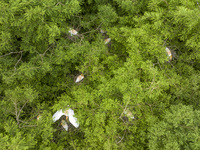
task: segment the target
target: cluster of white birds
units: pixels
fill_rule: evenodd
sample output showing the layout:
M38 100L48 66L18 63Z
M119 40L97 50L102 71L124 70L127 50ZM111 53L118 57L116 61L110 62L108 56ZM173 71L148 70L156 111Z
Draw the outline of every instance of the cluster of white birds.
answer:
M167 47L166 48L167 55L168 55L170 60L172 60L172 56L173 58L171 50ZM78 33L75 29L71 29L70 27L69 34L70 32L71 36L73 35L77 35ZM111 40L111 38L106 38L104 41L105 44L108 44ZM107 33L106 32L105 30L101 29L100 28L100 32L103 34ZM79 80L81 81L84 77L85 76L80 76L81 79ZM79 79L77 78L78 80L77 80L75 81L80 82L78 81Z
M111 40L111 38L106 38L104 41L105 44L108 44ZM102 34L106 34L107 31L106 31L102 29L100 29L100 31Z
M74 29L70 28L69 33L72 35L70 36L74 35L77 35L79 33ZM111 38L106 38L104 41L105 44L108 44L111 40ZM100 28L100 32L103 34L107 32L106 31L101 29Z
M56 122L58 120L64 115L66 116L66 120L61 120L61 124L66 131L68 131L68 125L66 121L69 117L69 121L74 127L78 128L79 126L79 124L76 117L74 117L74 111L70 108L65 110L64 109L64 113L62 109L58 110L53 116L53 121ZM166 46L166 51L168 56L171 61L172 59L172 54L171 50L167 47ZM126 111L123 113L127 115L126 116L132 119L134 119L135 118L130 111ZM84 79L84 75L82 74L78 76L75 82L77 83ZM76 35L79 33L75 30L70 28L69 33L70 31L71 37L72 35ZM104 40L104 43L107 44L111 41L111 38L108 38ZM107 32L105 31L101 29L100 28L100 32L103 34ZM37 118L37 120L41 119L41 115L38 115Z
M79 33L74 29L70 28L69 33L72 35L70 36L76 35ZM84 79L84 75L82 74L78 76L75 82L77 83ZM105 44L108 44L111 40L111 38L106 38L104 41ZM103 35L104 34L107 32L104 30L100 29L100 31Z
M64 114L66 116L66 120L68 120L69 117L69 121L74 127L78 128L79 126L79 124L76 117L74 117L74 111L70 108L68 109L66 109L63 113L63 110L61 109L56 112L53 116L53 121L55 122L60 119L60 116L61 118ZM65 120L61 120L61 124L66 131L68 131L68 126L66 121Z

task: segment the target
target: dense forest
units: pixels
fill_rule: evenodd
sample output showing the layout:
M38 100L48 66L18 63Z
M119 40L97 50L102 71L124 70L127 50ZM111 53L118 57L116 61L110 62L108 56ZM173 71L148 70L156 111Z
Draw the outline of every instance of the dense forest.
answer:
M0 150L23 150L27 149L46 150L99 150L103 149L136 150L148 149L153 150L200 150L200 0L194 0L0 0L0 115Z

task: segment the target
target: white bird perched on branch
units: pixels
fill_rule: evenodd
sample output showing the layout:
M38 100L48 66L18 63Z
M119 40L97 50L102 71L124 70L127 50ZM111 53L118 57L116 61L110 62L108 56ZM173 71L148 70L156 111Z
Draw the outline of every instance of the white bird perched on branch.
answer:
M79 126L79 124L76 117L72 116L74 115L74 111L73 110L69 108L70 109L65 110L63 114L63 112L62 109L58 110L53 116L53 120L54 122L60 119L61 116L65 115L66 116L66 120L69 118L70 123L75 127L78 128Z
M131 117L129 118L134 119L135 118L130 111L125 111L124 113L128 116L126 117Z
M78 32L75 30L70 28L69 33L71 33L71 37L73 35L76 35Z
M65 120L63 120L62 119L61 124L66 131L68 131L68 126Z
M41 119L41 115L40 114L37 116L37 120L40 120Z
M76 83L81 81L84 77L84 75L82 74L78 76L75 82L76 82Z
M111 41L111 38L108 38L104 40L104 43L107 44Z
M168 56L169 56L170 60L172 60L172 53L170 49L166 47L166 51Z
M106 31L102 29L100 29L100 31L102 34L106 33Z

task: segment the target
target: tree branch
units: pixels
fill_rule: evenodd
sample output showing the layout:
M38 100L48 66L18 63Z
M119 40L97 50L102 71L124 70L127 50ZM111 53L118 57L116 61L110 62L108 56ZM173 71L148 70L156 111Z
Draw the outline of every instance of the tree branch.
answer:
M19 124L19 120L18 116L17 105L16 101L14 102L15 112L16 119L18 126Z
M49 52L49 49L53 47L55 44L54 42L52 45L47 48L43 54L39 54L42 60L43 63L43 58L45 55L48 50Z
M21 55L20 59L18 60L14 67L15 68L15 72L16 72L16 68L17 64L21 61L22 57L22 52L24 51L20 51Z
M128 105L129 101L128 101L124 109L119 118L123 120L121 117L126 110Z
M27 100L23 106L21 108L18 114L18 119L19 121L19 117L22 110L27 103L29 101Z
M19 128L28 127L36 127L38 125L26 125L22 126L19 126Z
M13 54L15 54L23 52L24 51L21 51L17 52L11 52L7 54L0 56L0 58L6 56Z
M64 4L60 2L59 1L56 5L56 6L59 5L59 4L64 6Z
M126 129L122 138L120 136L121 140L120 140L116 143L119 144L124 138L126 131Z

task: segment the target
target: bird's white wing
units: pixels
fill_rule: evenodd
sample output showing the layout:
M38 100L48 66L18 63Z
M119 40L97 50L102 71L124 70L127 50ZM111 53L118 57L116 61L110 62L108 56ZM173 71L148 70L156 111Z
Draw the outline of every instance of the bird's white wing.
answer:
M59 119L62 115L66 115L62 112L62 110L63 109L59 110L53 115L53 120L54 122L58 120L59 120Z
M72 125L77 128L79 127L79 124L76 117L73 117L70 113L69 116L69 120Z
M68 113L66 114L71 115L73 116L74 115L74 111L70 108L68 109Z

